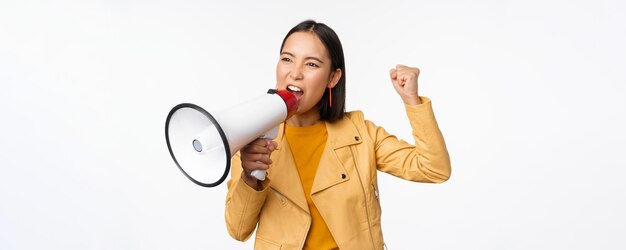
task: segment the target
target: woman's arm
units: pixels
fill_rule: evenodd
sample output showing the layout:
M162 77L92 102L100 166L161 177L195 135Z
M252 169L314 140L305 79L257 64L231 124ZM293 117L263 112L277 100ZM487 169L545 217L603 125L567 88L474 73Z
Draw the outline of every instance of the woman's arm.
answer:
M415 145L411 145L398 139L381 128L368 121L367 124L368 132L375 140L377 169L408 180L423 182L434 182L438 183L446 181L450 177L451 169L449 155L442 135L435 118L430 99L418 96L418 77L420 73L419 69L397 64L395 69L390 69L390 78L394 88L405 103L406 112L412 128Z
M412 128L415 145L412 145L404 141L400 140L386 132L382 127L377 126L370 121L366 121L366 125L370 136L375 140L376 162L378 170L389 173L395 176L412 181L441 183L449 179L451 172L450 160L443 136L439 129L432 110L430 99L421 96L420 101L423 103L419 105L405 105L406 111L408 117Z
M256 227L259 220L259 215L269 191L269 177L262 182L248 184L245 180L251 178L248 176L244 176L240 154L239 152L231 158L231 175L228 184L228 193L226 196L226 209L225 213L226 223L230 236L239 241L244 241L248 239ZM260 186L254 185L259 184Z

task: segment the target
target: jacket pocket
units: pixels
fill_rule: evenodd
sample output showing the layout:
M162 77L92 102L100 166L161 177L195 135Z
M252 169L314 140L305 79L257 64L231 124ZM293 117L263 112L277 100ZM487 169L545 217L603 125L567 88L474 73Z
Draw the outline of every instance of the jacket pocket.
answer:
M373 183L371 184L373 193L375 196L376 201L380 200L379 199L379 195L378 191Z
M270 187L271 191L273 192L276 197L280 202L283 206L286 205L285 199L279 192L274 189Z
M372 201L371 205L372 209L371 226L372 234L374 238L374 242L376 247L382 249L386 248L384 243L384 239L382 233L381 222L381 218L382 210L380 204L380 198L378 189L374 181L371 185L371 192L373 197L371 201Z
M377 227L380 228L381 217L382 211L380 204L380 199L378 190L375 184L373 182L370 186L371 190L371 203L370 205L372 213L371 212L372 225Z
M265 249L272 250L279 250L281 249L281 245L272 241L257 236L255 241L254 248L256 250L267 250Z

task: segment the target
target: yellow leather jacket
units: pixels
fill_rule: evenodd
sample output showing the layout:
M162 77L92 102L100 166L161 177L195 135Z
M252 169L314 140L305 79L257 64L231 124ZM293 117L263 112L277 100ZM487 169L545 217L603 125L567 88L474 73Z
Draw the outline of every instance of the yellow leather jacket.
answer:
M413 106L405 105L407 114L412 128L415 145L411 145L389 134L382 128L365 119L360 111L346 113L344 118L333 123L326 123L328 138L315 178L311 192L312 199L321 214L340 249L383 249L384 243L381 227L381 209L378 196L377 169L409 181L442 183L449 178L451 169L449 156L441 133L436 122L429 99L421 96L422 104ZM273 163L268 171L268 177L263 183L261 192L254 190L241 180L241 162L238 154L232 158L231 178L228 182L225 217L229 234L237 240L244 241L248 239L258 224L254 249L302 249L311 223L311 218L300 180L288 143L284 140L281 126L277 139L278 147L271 155Z

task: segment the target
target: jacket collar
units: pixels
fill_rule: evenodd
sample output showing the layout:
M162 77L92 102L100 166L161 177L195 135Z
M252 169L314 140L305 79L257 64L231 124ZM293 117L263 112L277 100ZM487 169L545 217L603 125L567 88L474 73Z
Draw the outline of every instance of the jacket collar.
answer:
M327 145L330 145L332 149L337 149L343 147L361 143L361 136L359 132L348 116L348 113L339 120L332 123L326 122L326 127L328 135L328 140ZM280 146L284 138L284 123L280 125L280 126L276 140Z
M327 130L329 143L332 149L336 150L342 147L353 145L361 143L361 136L359 132L348 116L349 115L344 115L342 119L332 123L326 123Z

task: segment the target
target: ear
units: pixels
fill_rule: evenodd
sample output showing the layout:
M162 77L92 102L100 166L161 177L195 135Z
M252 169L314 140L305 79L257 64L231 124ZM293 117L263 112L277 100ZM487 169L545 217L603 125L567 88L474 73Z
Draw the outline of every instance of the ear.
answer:
M341 79L342 73L341 68L340 70L339 68L330 74L329 84L328 82L327 88L333 88L337 85L339 80Z

